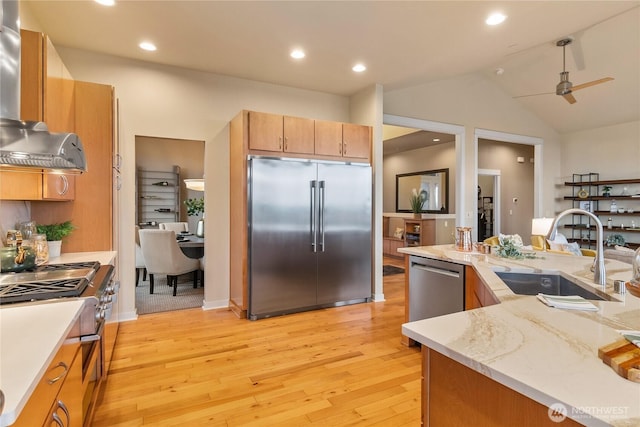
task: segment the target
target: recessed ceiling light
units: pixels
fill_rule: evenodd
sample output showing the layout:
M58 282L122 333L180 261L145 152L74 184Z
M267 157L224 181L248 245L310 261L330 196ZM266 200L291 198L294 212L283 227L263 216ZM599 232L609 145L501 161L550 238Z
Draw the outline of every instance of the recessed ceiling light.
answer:
M299 49L293 49L295 50L291 51L290 56L295 59L301 59L305 57L305 53L303 50Z
M505 21L506 17L506 16L501 13L493 13L486 19L485 23L488 25L497 25Z
M353 66L352 69L355 72L362 72L366 70L366 66L362 64L357 64Z
M115 0L94 0L98 3L104 6L112 6L115 4Z
M435 142L439 142L441 140L439 138L435 138L431 141Z
M143 42L139 44L139 46L140 48L147 51L153 51L157 50L156 46L152 43L148 42Z

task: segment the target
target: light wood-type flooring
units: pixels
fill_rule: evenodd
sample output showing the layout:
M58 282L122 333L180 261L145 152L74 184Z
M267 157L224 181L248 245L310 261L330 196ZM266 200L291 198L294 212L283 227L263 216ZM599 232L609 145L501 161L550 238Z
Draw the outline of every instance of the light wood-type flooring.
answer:
M400 342L404 311L404 274L385 276L385 301L318 310L256 321L240 320L231 311L204 311L200 308L140 316L137 321L122 323L102 401L97 409L92 426L100 427L156 425L169 426L303 426L307 425L326 426L370 425L375 426L420 426L420 390L421 364L419 347L404 347ZM401 259L385 258L385 263L404 267Z

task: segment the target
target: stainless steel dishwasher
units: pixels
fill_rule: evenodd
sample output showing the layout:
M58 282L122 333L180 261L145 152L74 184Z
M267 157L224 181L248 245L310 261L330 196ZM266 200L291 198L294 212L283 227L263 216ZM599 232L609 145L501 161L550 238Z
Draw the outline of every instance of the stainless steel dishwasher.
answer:
M409 288L409 322L438 316L464 310L464 265L410 255Z

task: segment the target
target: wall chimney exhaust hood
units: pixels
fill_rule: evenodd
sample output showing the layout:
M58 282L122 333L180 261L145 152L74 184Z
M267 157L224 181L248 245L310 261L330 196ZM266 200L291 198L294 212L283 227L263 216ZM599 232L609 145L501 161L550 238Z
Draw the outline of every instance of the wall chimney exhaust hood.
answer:
M0 0L0 168L14 167L23 168L59 169L71 172L81 173L87 170L85 154L82 144L77 135L70 133L50 133L45 123L20 121L20 43L19 6L17 0Z

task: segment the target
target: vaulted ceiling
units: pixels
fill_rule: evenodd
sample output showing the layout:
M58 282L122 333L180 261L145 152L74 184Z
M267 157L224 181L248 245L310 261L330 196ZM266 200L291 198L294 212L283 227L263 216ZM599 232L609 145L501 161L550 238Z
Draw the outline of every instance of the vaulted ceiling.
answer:
M115 6L107 8L92 1L47 1L26 1L21 4L55 44L129 58L340 95L350 95L375 83L383 85L385 91L436 81L470 73L482 73L512 97L555 91L562 69L562 49L556 46L557 40L570 36L574 41L567 49L566 68L574 85L609 76L615 80L575 92L576 103L572 105L559 96L550 94L516 98L519 103L561 133L638 120L640 114L640 1L634 1L315 1L146 1L116 0ZM501 25L489 28L483 21L493 10L507 14L507 20ZM158 46L157 52L143 52L136 46L147 38ZM306 58L297 61L288 56L295 46L306 50ZM365 63L367 71L357 74L350 70L356 62Z

